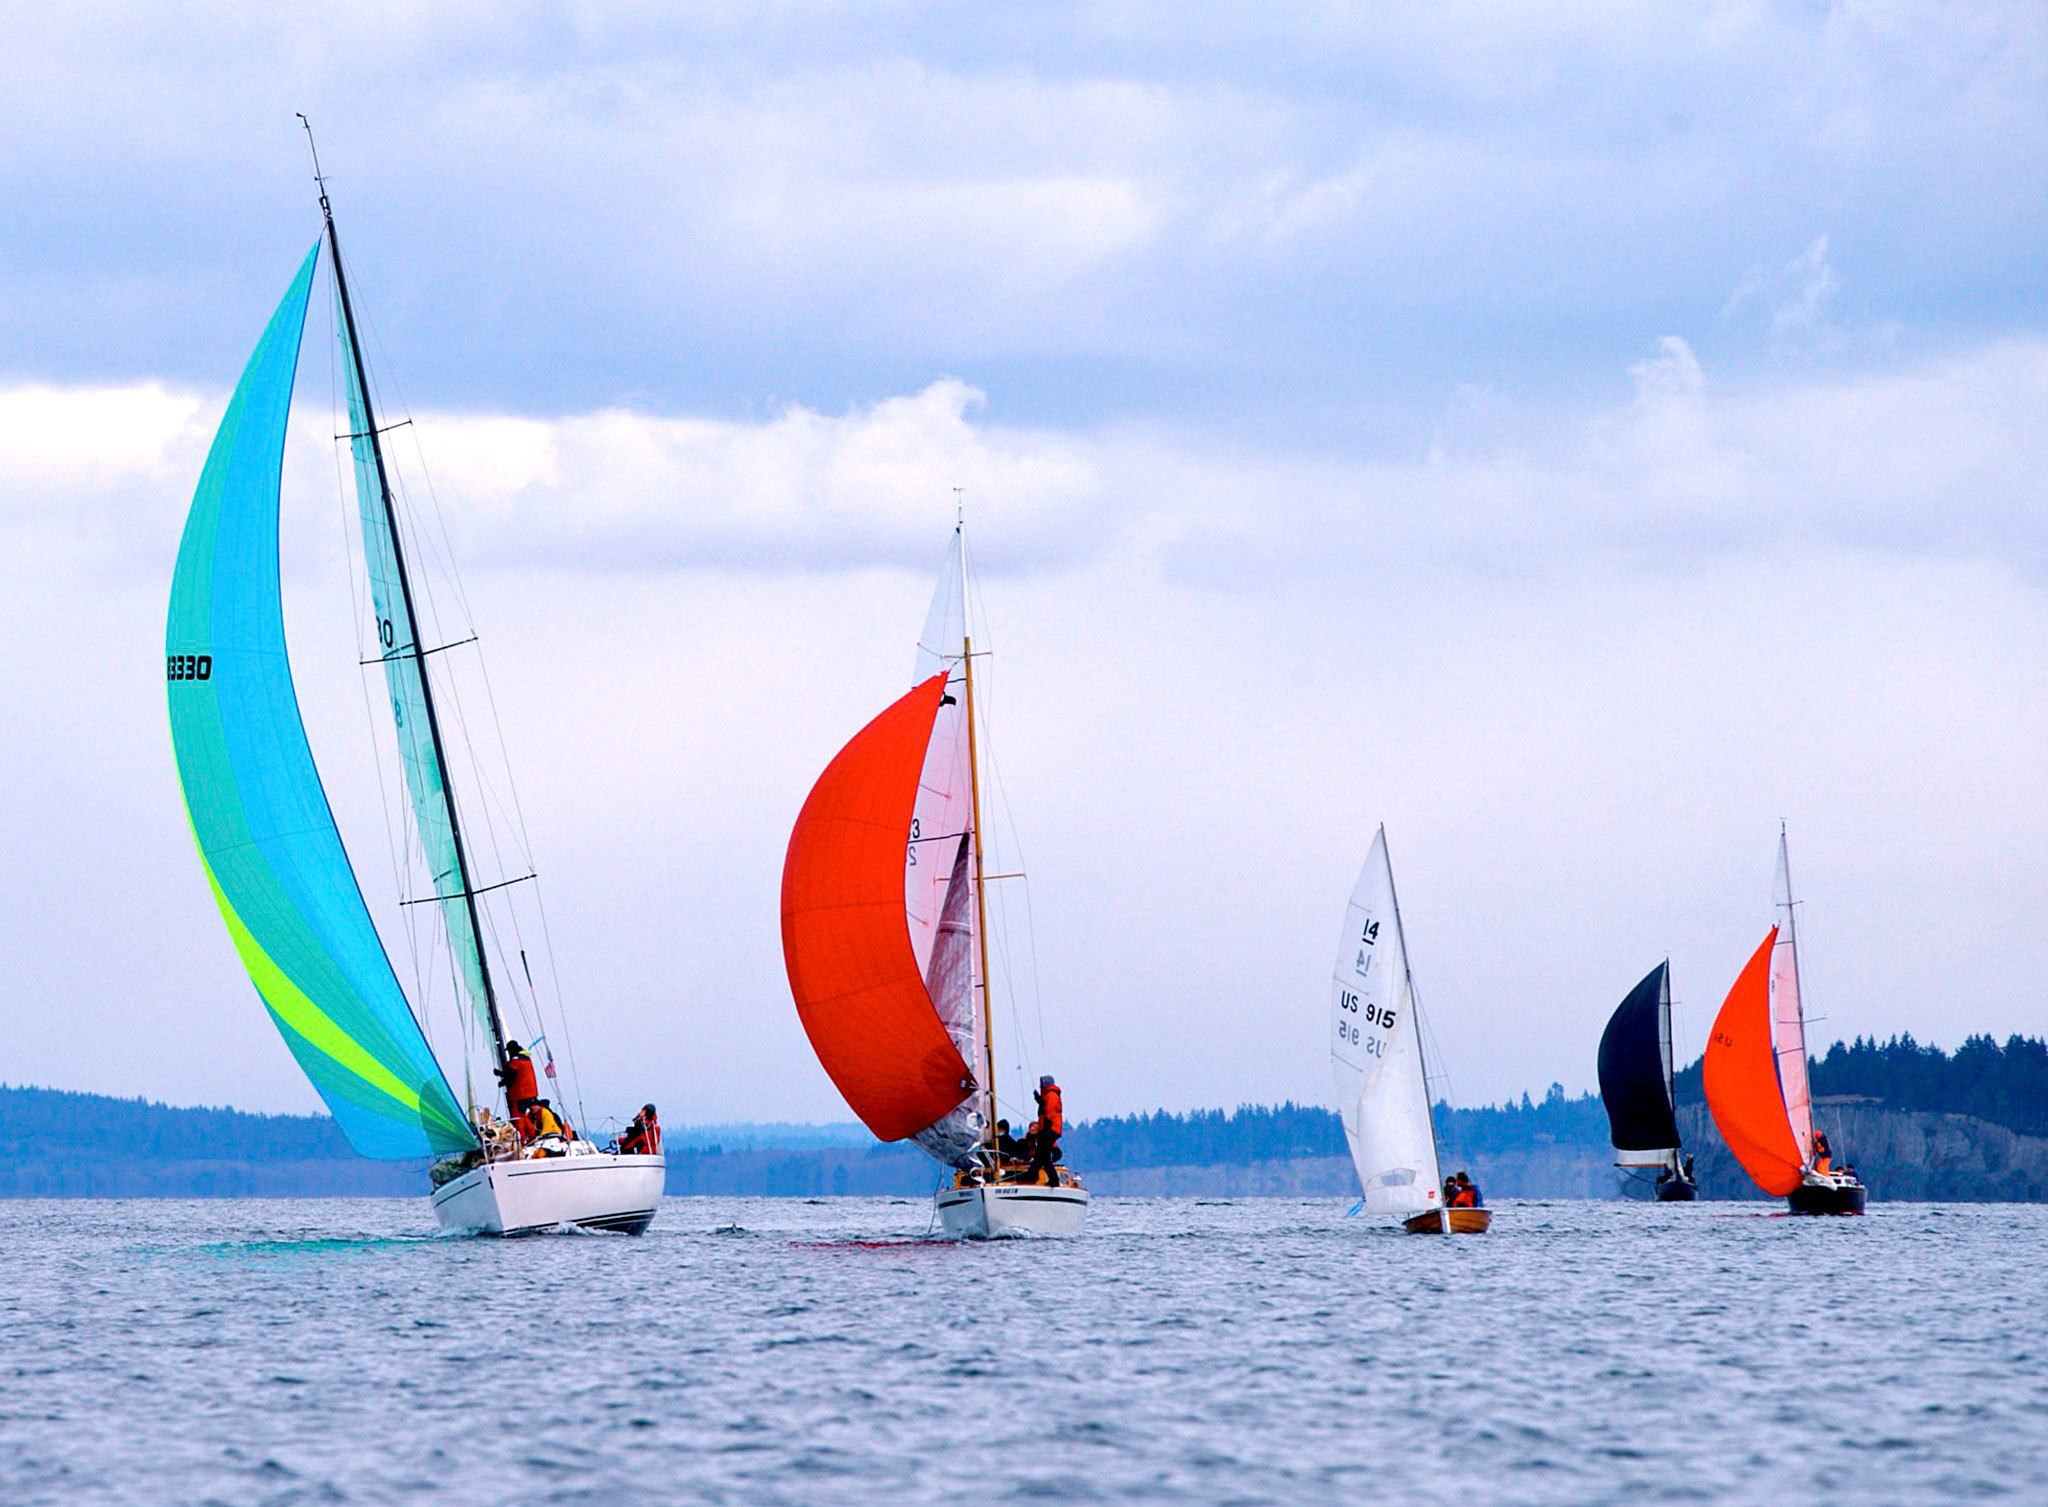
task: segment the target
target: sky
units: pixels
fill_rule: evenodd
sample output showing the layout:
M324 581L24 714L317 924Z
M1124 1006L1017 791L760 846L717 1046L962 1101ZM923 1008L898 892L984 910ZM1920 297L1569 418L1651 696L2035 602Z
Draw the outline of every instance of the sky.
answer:
M191 850L169 752L158 658L172 557L208 440L257 334L320 226L297 110L313 118L379 382L480 634L589 1101L607 1111L655 1097L671 1121L845 1119L795 1019L780 960L776 894L788 829L813 779L847 737L903 690L961 488L978 572L1003 858L1031 875L1005 899L1000 1030L1022 1072L1057 1071L1074 1115L1328 1097L1326 995L1344 904L1377 824L1386 823L1421 997L1456 1101L1589 1087L1606 1012L1668 955L1688 1054L1768 924L1778 822L1789 823L1815 1038L2048 1028L2048 312L2048 12L2029 5L1390 6L734 4L4 8L12 87L0 96L0 684L0 1079L268 1110L317 1108L241 973ZM307 726L379 925L401 928L350 576L351 507L335 471L325 306L315 305L287 465L283 573Z

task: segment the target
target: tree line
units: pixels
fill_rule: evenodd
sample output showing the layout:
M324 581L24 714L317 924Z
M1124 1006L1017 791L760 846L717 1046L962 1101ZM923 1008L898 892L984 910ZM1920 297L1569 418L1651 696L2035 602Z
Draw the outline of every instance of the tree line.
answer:
M299 1163L353 1159L335 1124L324 1116L256 1115L228 1109L181 1109L145 1101L43 1089L0 1087L0 1136L22 1153L159 1163L194 1162ZM2002 1044L1987 1035L1971 1035L1952 1053L1902 1034L1882 1042L1867 1037L1836 1043L1810 1066L1815 1096L1847 1095L1881 1102L1885 1108L1969 1115L2026 1135L2048 1135L2048 1041L2015 1035ZM1063 1144L1067 1159L1081 1169L1219 1165L1346 1155L1342 1125L1332 1109L1293 1103L1102 1117L1071 1124ZM1545 1144L1606 1146L1608 1126L1597 1094L1570 1095L1554 1082L1543 1096L1469 1109L1438 1105L1438 1131L1448 1157L1479 1160L1492 1152ZM810 1162L828 1163L821 1191L838 1191L829 1179L842 1167L855 1185L872 1180L858 1149L815 1145L816 1127L805 1127L812 1139L782 1146L766 1127L725 1127L754 1133L733 1146L691 1146L678 1134L673 1159L710 1162L775 1151L805 1159L802 1179L809 1189ZM1695 1062L1675 1075L1680 1106L1702 1102L1700 1064ZM902 1149L868 1147L868 1157Z

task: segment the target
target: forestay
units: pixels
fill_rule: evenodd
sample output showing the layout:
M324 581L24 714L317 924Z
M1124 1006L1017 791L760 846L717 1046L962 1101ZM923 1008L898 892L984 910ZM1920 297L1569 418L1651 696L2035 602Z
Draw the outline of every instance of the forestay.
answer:
M235 390L209 452L183 534L173 581L166 636L169 714L174 753L191 827L216 901L242 961L284 1039L354 1148L366 1156L401 1159L466 1149L473 1138L400 988L360 893L306 740L288 660L279 579L278 536L282 457L299 347L318 249L316 244L272 317Z
M947 677L923 760L905 851L904 883L905 909L916 957L923 969L930 1001L976 1084L976 1090L953 1111L913 1139L947 1165L965 1166L986 1138L992 1110L986 1076L987 1046L981 998L980 955L974 940L972 794L964 660L966 633L964 532L956 526L918 645L913 683Z
M1792 898L1787 841L1782 829L1773 899L1778 913L1777 942L1771 961L1769 987L1772 1030L1786 1113L1803 1163L1812 1162L1813 1142L1807 1047L1805 1038L1795 910Z
M1331 1051L1340 1112L1368 1210L1403 1217L1441 1207L1441 1174L1433 1137L1413 987L1395 897L1384 828L1377 833L1349 905L1333 977Z

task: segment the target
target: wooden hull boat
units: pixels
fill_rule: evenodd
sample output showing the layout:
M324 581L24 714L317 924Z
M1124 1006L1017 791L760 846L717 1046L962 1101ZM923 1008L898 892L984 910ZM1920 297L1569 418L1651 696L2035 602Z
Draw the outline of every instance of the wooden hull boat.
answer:
M1412 1216L1404 1222L1403 1228L1407 1233L1428 1235L1444 1233L1444 1214L1448 1215L1450 1234L1484 1234L1490 1228L1491 1210L1483 1208L1457 1208L1441 1212L1426 1212Z
M1801 1215L1861 1215L1865 1212L1866 1189L1860 1182L1842 1178L1815 1178L1792 1190L1787 1196L1789 1213Z
M1091 1197L1086 1189L1075 1185L996 1184L944 1189L937 1196L937 1211L946 1234L965 1239L995 1239L1028 1236L1071 1237L1083 1233Z

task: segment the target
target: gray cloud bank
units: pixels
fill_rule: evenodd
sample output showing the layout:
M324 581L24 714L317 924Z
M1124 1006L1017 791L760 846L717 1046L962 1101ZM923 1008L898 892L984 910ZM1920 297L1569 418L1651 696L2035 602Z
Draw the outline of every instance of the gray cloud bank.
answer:
M1822 318L1839 333L1881 325L1918 350L2041 324L2035 272L2048 250L2048 21L2031 5L1766 8L1734 3L1648 12L1568 5L1523 13L1112 5L966 14L944 7L389 5L295 11L234 6L19 9L10 17L11 87L0 104L0 198L32 232L0 241L0 350L18 378L211 380L241 356L241 327L226 312L260 303L315 225L293 110L316 117L368 303L422 401L541 414L609 407L754 416L790 402L827 412L919 389L937 372L969 373L1022 422L1185 419L1271 434L1302 424L1354 440L1401 431L1456 383L1602 383L1659 332L1681 330L1721 369L1771 364ZM1826 262L1803 280L1787 268L1823 238Z

